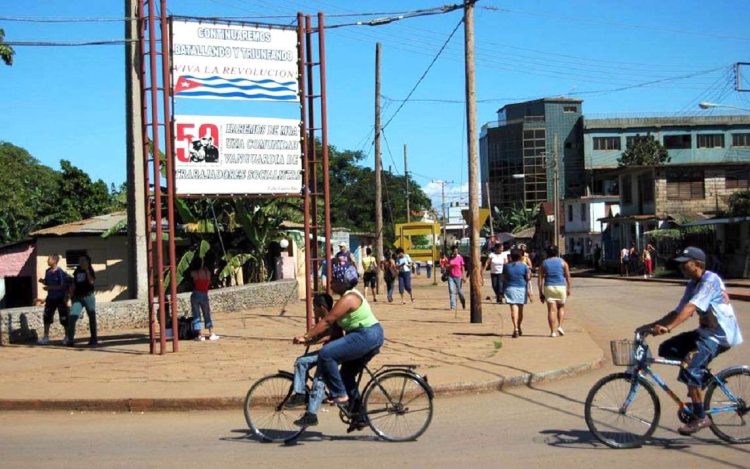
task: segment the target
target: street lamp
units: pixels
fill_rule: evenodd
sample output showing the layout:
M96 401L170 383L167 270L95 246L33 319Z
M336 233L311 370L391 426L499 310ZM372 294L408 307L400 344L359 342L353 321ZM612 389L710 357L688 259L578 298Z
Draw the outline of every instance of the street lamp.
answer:
M750 108L744 108L731 105L702 101L698 104L699 108L706 110L712 108L725 108L738 110L748 112L750 112Z

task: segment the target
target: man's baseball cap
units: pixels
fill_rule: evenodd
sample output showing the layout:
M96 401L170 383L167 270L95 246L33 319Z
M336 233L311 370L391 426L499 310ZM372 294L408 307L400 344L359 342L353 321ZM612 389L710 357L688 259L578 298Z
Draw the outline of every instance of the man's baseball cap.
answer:
M696 247L691 246L684 249L681 254L674 260L679 263L683 263L692 260L704 262L706 261L706 257L704 251Z
M341 242L337 245L340 247L342 247L342 246L346 248L347 247L348 247L346 243L345 242Z

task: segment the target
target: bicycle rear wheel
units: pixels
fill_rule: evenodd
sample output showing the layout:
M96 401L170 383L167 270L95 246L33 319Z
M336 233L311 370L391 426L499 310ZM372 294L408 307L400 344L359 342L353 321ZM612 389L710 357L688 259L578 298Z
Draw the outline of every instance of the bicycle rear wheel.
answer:
M604 377L593 386L588 395L585 404L585 418L588 428L599 441L612 448L632 448L640 446L644 440L650 437L656 429L660 415L660 403L652 386L644 378L628 373L617 373ZM627 403L630 396L630 404Z
M746 368L738 368L721 375L721 379L729 392L725 392L714 380L707 389L704 406L709 414L712 421L711 430L721 439L731 443L750 443L750 418L748 414L750 399L750 370ZM714 409L719 410L713 413Z
M295 410L285 409L284 404L293 392L293 377L282 373L263 377L253 385L248 392L244 404L244 415L250 429L262 440L268 442L285 442L293 440L299 436L304 430L293 423L300 415L299 409Z
M409 441L418 438L428 427L431 421L433 413L432 392L427 383L421 378L413 374L402 372L394 372L381 375L369 385L363 400L363 411L367 418L370 428L380 437L389 441Z

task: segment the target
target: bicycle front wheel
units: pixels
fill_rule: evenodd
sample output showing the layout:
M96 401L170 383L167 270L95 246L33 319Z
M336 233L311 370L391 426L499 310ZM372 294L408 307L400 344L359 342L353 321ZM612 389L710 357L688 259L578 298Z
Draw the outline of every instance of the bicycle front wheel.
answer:
M268 442L285 442L293 440L299 436L304 430L293 423L300 415L299 409L291 410L285 408L286 401L293 393L293 377L282 373L266 376L255 383L248 392L244 404L244 415L250 429L262 440Z
M628 373L618 373L604 377L593 386L588 395L585 404L585 418L588 428L599 441L612 448L633 448L639 446L654 433L660 417L660 403L652 386L644 378Z
M704 407L709 414L712 421L711 430L721 439L731 443L750 443L750 418L748 414L750 399L750 371L746 368L738 368L722 375L721 379L724 384L724 389L714 381L709 385L706 394Z
M414 440L424 433L431 421L433 413L432 392L427 383L418 376L403 372L392 372L378 377L369 385L363 400L363 410L367 418L370 428L380 437L389 441L407 441Z

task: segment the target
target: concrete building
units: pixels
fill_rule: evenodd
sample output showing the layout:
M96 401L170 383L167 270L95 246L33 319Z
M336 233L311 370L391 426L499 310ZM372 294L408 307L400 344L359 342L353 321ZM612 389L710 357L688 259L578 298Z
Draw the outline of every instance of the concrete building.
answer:
M529 208L553 199L553 174L555 170L554 158L557 154L557 169L559 177L559 198L577 197L585 194L584 164L582 142L583 121L582 100L560 97L542 99L507 105L497 111L498 121L487 123L481 128L480 144L482 201L487 201L488 189L491 205L501 207L511 206L520 203Z
M732 115L728 116L591 119L585 120L583 133L588 191L594 194L620 195L621 215L608 219L613 223L612 239L617 250L634 242L642 249L642 233L662 227L667 221L682 224L690 221L708 218L726 210L728 198L734 191L750 189L750 116ZM618 168L617 160L635 136L651 135L666 147L671 161L660 166Z
M577 261L590 260L597 245L604 249L602 234L607 228L608 223L601 220L611 213L619 213L619 196L586 196L578 198L563 200L564 229L567 254L577 254Z
M0 298L0 307L9 308L33 305L34 298L34 289L37 281L35 263L36 246L34 240L28 239L0 246L0 280L3 284L5 294L4 298Z

